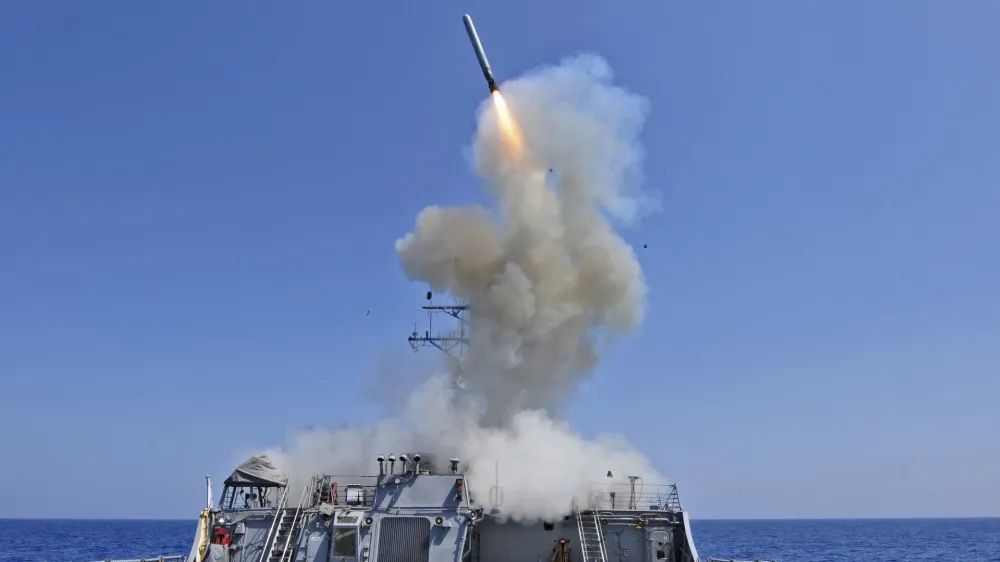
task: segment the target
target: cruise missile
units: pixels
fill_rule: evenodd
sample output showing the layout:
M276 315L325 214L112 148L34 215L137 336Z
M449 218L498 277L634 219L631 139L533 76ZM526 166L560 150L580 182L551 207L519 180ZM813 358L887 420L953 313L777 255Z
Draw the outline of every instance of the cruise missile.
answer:
M464 24L484 76L488 84L491 93L497 91L498 88L481 43L471 18L467 13L463 17Z

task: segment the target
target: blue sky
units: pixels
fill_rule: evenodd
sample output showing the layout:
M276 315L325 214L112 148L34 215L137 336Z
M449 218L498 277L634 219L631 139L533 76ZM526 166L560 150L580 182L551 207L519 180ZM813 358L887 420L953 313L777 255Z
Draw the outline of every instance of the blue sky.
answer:
M424 288L405 280L392 247L425 205L482 201L482 193L464 157L486 89L461 23L462 12L472 13L499 81L580 52L596 52L610 61L618 83L649 98L652 110L644 132L646 187L660 193L663 209L622 234L637 247L651 291L646 325L608 354L571 409L572 421L584 432L621 431L680 485L682 501L695 517L970 516L1000 514L1000 252L999 82L995 72L1000 5L992 2L555 2L536 2L407 3L22 2L9 4L0 23L0 403L0 517L192 517L203 502L203 474L224 478L241 450L280 443L289 429L377 420L366 380L383 360L428 361L429 353L410 355L405 339L420 315Z

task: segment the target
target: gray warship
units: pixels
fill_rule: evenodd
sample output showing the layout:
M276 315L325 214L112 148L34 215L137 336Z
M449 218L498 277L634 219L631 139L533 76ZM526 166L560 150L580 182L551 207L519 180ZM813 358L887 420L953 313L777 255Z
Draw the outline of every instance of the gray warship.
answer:
M646 483L640 476L607 474L604 482L594 482L587 496L566 506L562 515L552 520L524 522L511 519L504 512L504 490L498 472L493 482L475 489L488 491L485 497L475 497L463 458L441 458L426 452L384 452L361 464L372 467L368 475L315 474L301 488L291 489L289 476L280 470L266 454L254 456L242 463L225 479L223 491L215 504L211 481L207 476L207 505L200 513L195 536L185 562L706 562L735 562L712 558L700 558L692 536L689 514L682 506L676 484ZM465 316L469 305L427 305L422 307L428 315L428 329L421 334L415 330L407 339L414 351L423 347L434 348L457 360L469 344ZM458 323L456 329L434 333L435 318L444 314Z
M607 474L604 482L594 482L587 496L566 506L562 515L551 520L515 521L504 513L504 489L497 475L484 496L476 497L462 458L443 459L427 452L384 452L361 464L372 467L369 475L314 474L301 488L291 489L289 477L265 454L253 456L238 466L226 479L217 503L207 476L207 505L200 513L194 538L185 562L705 562L737 562L713 558L700 558L694 542L688 513L682 506L676 484L645 483L641 476ZM465 315L468 305L423 305L428 315L428 330L419 335L415 330L407 340L414 351L422 347L433 347L456 359L462 356L468 343ZM434 333L435 317L442 314L458 321L455 330Z
M475 488L488 491L485 498L474 496L463 458L442 459L428 452L384 452L361 464L372 467L369 475L314 474L301 488L291 489L289 477L265 454L253 456L235 468L225 481L218 503L214 502L211 479L207 477L207 505L200 513L195 536L185 562L705 562L737 562L699 556L692 535L688 512L682 506L676 484L646 483L640 476L607 474L604 482L595 482L585 498L565 507L563 515L552 520L521 522L510 519L504 512L504 491L498 471L491 486ZM434 348L457 360L469 345L465 315L469 307L463 304L433 305L422 306L428 315L428 329L422 333L414 331L407 340L414 351L422 347ZM454 330L434 333L435 319L442 314L458 322Z
M503 487L493 485L487 498L471 497L461 458L443 461L425 453L387 453L371 459L371 475L316 474L301 490L289 489L289 479L265 455L255 456L240 464L225 481L218 505L213 505L209 479L209 505L202 511L187 562L644 562L648 561L701 562L691 534L689 514L682 508L676 485L647 484L634 475L621 482L597 484L584 503L568 506L566 515L555 520L524 523L506 519L503 509Z
M370 459L371 473L364 475L314 474L302 488L291 489L289 477L265 454L253 456L235 468L227 478L216 504L210 477L206 477L208 503L199 516L194 539L184 562L703 562L737 562L699 556L692 535L688 512L682 506L676 484L646 483L640 476L607 474L605 482L595 482L586 497L567 506L563 515L554 519L526 522L512 520L504 512L504 489L497 475L485 498L475 496L462 458L443 459L426 452L387 452ZM408 339L411 348L432 347L458 359L469 343L465 327L468 305L426 305L429 329L420 335L415 330ZM434 317L442 313L458 321L457 329L433 334Z

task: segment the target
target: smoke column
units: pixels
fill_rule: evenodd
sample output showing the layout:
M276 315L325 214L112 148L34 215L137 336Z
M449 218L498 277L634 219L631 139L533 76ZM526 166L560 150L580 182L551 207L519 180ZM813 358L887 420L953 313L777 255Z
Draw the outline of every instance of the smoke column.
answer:
M643 151L637 140L648 111L647 100L613 85L611 68L598 56L581 56L550 67L543 67L509 83L480 107L472 149L474 169L497 204L492 210L478 206L426 208L418 214L414 230L397 241L396 250L405 275L470 304L468 357L422 382L395 416L369 428L295 432L285 448L267 452L298 486L313 473L368 474L378 453L424 451L461 458L466 467L470 491L476 500L486 504L497 461L504 494L503 512L515 520L551 519L567 514L573 499L585 500L592 483L606 483L609 469L621 481L627 474L664 482L643 455L618 436L604 435L588 441L572 429L561 417L563 408L598 363L600 342L634 329L643 319L646 288L635 253L612 229L611 219L628 223L650 207L640 190Z

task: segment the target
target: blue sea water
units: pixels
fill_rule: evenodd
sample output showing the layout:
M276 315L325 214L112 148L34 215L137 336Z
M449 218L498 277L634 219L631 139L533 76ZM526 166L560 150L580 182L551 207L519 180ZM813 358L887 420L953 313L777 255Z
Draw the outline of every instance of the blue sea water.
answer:
M755 559L774 559L783 562L855 562L859 561L900 562L1000 562L1000 519L895 520L693 521L692 532L701 557ZM90 562L110 558L136 558L161 554L187 554L195 528L195 521L85 520L0 520L0 562Z

